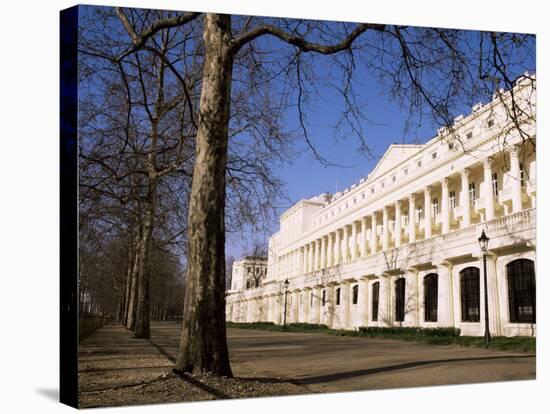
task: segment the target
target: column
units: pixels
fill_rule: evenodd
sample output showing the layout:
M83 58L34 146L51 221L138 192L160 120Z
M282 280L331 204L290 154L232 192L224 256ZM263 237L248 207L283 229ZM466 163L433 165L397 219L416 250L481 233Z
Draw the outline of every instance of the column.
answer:
M293 296L292 303L292 315L291 322L295 322L293 323L299 322L300 296L300 290L296 290L292 292L292 298Z
M321 288L317 286L313 290L313 301L312 306L310 312L310 322L313 324L320 324L321 296Z
M308 272L307 265L308 249L308 245L304 245L302 249L303 251L303 256L302 273L304 274Z
M466 168L461 171L461 206L463 218L462 223L462 228L469 227L471 222L470 215L470 209L469 190L468 186L469 182L470 168Z
M366 242L366 224L367 218L362 216L361 220L361 224L360 243L360 253L361 257L365 257L367 255Z
M376 253L377 249L377 238L376 229L377 227L376 212L373 212L371 218L371 254L372 254Z
M487 157L484 161L483 165L484 167L484 193L485 215L485 221L494 220L494 198L492 182L492 168L494 161L492 157Z
M389 246L389 237L388 216L388 208L386 205L383 209L383 221L382 242L382 250L384 251L388 250Z
M519 160L519 145L514 145L510 150L510 170L512 190L512 208L513 214L522 210L521 187L521 182Z
M326 266L326 247L325 236L322 236L321 239L321 247L320 258L321 262L320 265L320 269L324 269Z
M368 279L364 277L359 279L359 283L358 300L357 307L359 314L358 318L359 326L368 326L368 313L369 309L368 304Z
M486 259L487 267L488 305L489 311L489 328L491 335L496 336L502 335L502 331L499 302L499 283L497 275L496 264L497 256L488 252ZM481 333L484 333L485 308L484 299L484 290L483 257L481 255L479 268L480 270L480 315Z
M390 291L389 287L390 283L389 276L383 275L379 278L380 285L379 286L379 298L378 321L378 326L389 326L391 321L390 304Z
M313 263L314 265L314 246L315 248L314 242L310 242L309 245L309 257L308 272L313 272L314 270Z
M353 261L357 259L357 226L355 221L353 221L351 225L352 226L351 243L351 260Z
M306 323L310 322L309 321L310 305L312 288L305 288L303 292L302 299L302 306L303 314L301 320L302 321Z
M416 207L415 204L415 195L414 193L409 196L409 243L414 243L416 240L416 222L415 217L416 219L415 211Z
M327 258L327 267L332 267L333 263L333 257L334 247L333 242L332 233L329 233L327 237L328 237L328 241Z
M406 325L419 326L419 322L420 314L419 310L418 285L418 270L415 268L407 269L406 279L405 294L405 321L404 321Z
M449 214L450 214L449 207L449 182L448 178L444 178L441 182L442 190L441 210L442 224L442 234L448 233L450 229Z
M315 249L314 258L313 271L315 271L319 270L319 262L320 256L319 258L320 248L320 240L318 239L316 239L314 243L315 243Z
M344 329L348 329L350 325L350 315L351 311L350 306L350 292L351 286L350 282L346 281L340 285L341 290L340 305L340 315L341 327Z
M399 199L395 204L395 221L394 226L395 224L394 233L394 243L395 247L399 247L401 244L401 202Z
M452 263L446 262L436 263L438 278L438 307L437 311L438 321L438 326L443 327L449 327L454 326L454 307L452 283Z
M336 248L335 253L334 264L336 265L340 264L341 243L340 238L340 229L337 229L335 233L335 240Z
M424 191L424 228L425 230L424 234L426 239L432 237L432 219L431 196L431 190L432 190L431 186L427 186Z
M344 263L348 262L349 256L349 236L348 227L346 224L343 229L343 254L342 263Z

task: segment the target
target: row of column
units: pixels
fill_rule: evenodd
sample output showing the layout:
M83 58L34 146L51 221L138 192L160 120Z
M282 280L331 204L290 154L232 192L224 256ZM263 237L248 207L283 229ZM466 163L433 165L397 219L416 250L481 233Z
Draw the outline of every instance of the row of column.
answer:
M287 254L282 257L285 269L283 273L289 276L317 271L329 267L341 264L388 249L390 241L389 222L389 206L382 208L382 233L377 235L378 217L378 210L374 212L308 243L304 246ZM393 235L393 247L400 247L404 242L405 234L409 244L417 241L416 199L417 194L413 193L408 196L408 228L402 233L402 200L397 200L394 204L395 216L394 214L395 225ZM519 147L515 146L510 150L510 169L512 192L512 212L520 212L522 207L519 157ZM485 213L485 220L493 220L495 216L494 203L495 205L492 183L492 170L494 163L492 156L483 161L484 180L483 193ZM462 228L469 227L471 223L471 202L469 192L470 168L464 168L460 173L461 181L460 202L462 213ZM450 230L449 178L444 178L440 181L441 189L441 234L447 234ZM434 218L432 208L432 186L427 186L424 190L424 239L432 238ZM367 241L367 227L370 221L370 236ZM356 242L359 235L359 243Z

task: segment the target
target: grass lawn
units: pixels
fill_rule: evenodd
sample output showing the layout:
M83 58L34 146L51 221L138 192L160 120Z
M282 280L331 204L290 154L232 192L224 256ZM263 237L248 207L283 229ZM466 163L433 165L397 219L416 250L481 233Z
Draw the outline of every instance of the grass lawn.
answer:
M428 329L418 328L359 328L359 330L348 330L332 329L324 325L320 325L301 323L295 323L287 324L286 330L282 325L278 325L268 322L242 323L227 322L226 326L230 328L253 329L286 332L309 333L322 333L339 336L372 337L398 339L408 341L414 341L437 345L448 345L452 344L483 348L491 348L509 351L536 352L536 337L492 337L489 345L484 344L484 337L472 336L460 336L460 330L453 328L432 328Z

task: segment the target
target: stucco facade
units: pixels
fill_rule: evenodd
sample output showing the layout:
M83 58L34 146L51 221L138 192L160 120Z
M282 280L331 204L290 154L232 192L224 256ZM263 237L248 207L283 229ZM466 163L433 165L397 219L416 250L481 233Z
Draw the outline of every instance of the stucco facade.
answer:
M371 173L341 192L301 200L280 216L280 231L270 237L268 247L267 274L260 286L253 288L235 284L226 294L226 320L242 322L267 321L282 324L284 310L285 280L288 280L286 316L288 322L323 323L335 328L352 329L362 326L458 327L463 335L483 335L485 311L482 255L478 241L482 228L490 239L487 261L488 304L491 335L536 335L534 291L536 253L536 212L535 95L531 83L519 80L514 89L515 98L528 116L520 118L522 134L518 133L509 116L510 92L503 92L487 105L475 105L470 115L457 117L452 128L440 128L436 136L423 145L391 145Z

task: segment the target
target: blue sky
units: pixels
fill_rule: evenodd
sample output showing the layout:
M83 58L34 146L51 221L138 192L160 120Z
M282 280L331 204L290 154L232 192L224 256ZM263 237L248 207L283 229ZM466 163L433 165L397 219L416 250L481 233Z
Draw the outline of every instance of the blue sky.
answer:
M297 140L295 146L300 152L289 164L275 169L275 174L285 182L286 194L292 203L283 203L278 207L281 213L301 199L311 197L327 191L333 193L336 189L340 190L358 181L373 169L391 143L424 143L435 136L437 127L426 118L413 128L406 129L407 121L416 120L409 117L408 112L391 99L377 84L376 80L367 78L363 81L366 85L360 93L367 102L366 113L369 121L362 124L367 142L374 155L372 159L359 152L357 139L352 137L335 142L333 126L342 109L341 104L334 92L330 89L322 90L320 98L308 112L308 133L319 153L325 158L343 167L325 166L315 158L303 140ZM244 233L239 236L229 235L226 247L226 255L239 258L247 251L247 243L239 238L266 240L265 234ZM296 112L288 110L288 125L296 124ZM272 224L272 233L278 231L278 222Z

